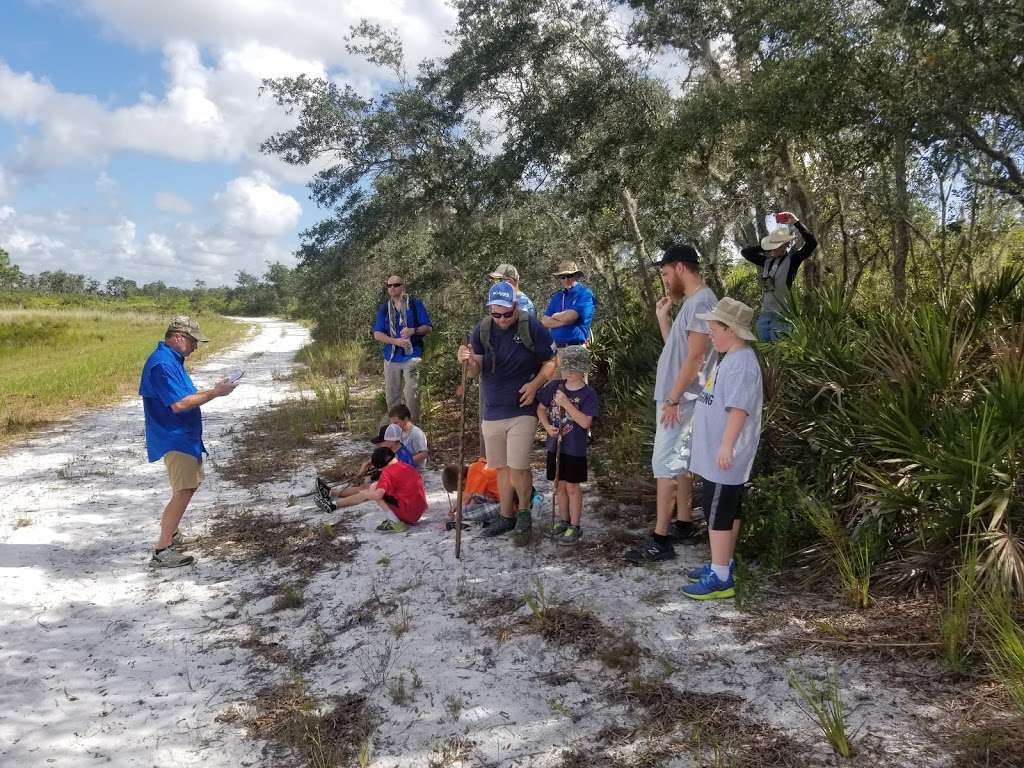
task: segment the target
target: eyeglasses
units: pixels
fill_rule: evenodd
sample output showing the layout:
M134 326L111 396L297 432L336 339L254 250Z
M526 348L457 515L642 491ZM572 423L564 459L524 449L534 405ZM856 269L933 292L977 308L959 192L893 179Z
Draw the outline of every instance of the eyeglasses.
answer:
M515 314L515 310L511 310L507 312L491 312L491 317L497 319L506 319L511 318Z
M500 282L507 282L514 285L518 282L511 277L505 276L499 277L491 277L492 284L496 284Z
M386 283L387 288L393 288L402 287L404 283L400 282L396 282L398 283Z

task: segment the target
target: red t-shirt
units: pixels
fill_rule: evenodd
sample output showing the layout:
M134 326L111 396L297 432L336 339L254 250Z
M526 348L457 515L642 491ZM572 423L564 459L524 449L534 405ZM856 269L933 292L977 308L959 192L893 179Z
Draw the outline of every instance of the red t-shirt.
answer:
M400 521L409 524L415 524L426 510L427 504L422 477L416 469L402 462L394 462L383 468L376 487L395 500L397 504L388 499L384 499Z

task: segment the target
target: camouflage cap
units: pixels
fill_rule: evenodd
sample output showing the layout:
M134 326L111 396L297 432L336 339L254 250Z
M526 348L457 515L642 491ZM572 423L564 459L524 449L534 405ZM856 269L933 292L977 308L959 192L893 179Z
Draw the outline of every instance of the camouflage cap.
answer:
M587 347L580 345L574 345L562 348L559 352L559 367L563 372L570 371L586 374L590 371L591 353Z
M173 318L167 328L166 334L177 332L185 334L199 342L208 342L209 340L201 331L198 322L189 316L180 315Z

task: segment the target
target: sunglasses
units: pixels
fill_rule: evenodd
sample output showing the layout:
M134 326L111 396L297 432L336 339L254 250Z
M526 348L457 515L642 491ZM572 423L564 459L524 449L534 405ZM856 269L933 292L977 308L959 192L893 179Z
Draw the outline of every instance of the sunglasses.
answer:
M569 280L574 279L575 275L560 275L559 274L558 279L563 280Z
M515 314L515 310L511 310L507 312L491 312L491 317L497 319L506 319L511 318Z
M405 284L401 282L396 282L398 283L386 283L386 287L390 288L394 288L401 287Z

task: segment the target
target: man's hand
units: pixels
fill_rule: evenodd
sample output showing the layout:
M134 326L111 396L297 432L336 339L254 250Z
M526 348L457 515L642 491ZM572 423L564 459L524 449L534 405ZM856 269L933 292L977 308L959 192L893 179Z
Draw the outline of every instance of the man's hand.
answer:
M660 318L668 316L672 302L668 296L664 296L657 300L655 308L656 316Z
M733 467L734 452L734 448L725 444L722 444L718 452L716 458L716 463L721 470L729 470Z
M400 334L401 338L405 339L409 339L410 337L414 336L416 332L414 328L405 327L401 330Z
M520 396L519 405L524 407L530 405L534 402L535 396L538 386L532 382L528 382L519 389Z
M666 427L670 428L675 426L679 421L679 403L672 405L666 403L662 408L661 423Z
M780 224L787 225L795 223L797 221L797 217L791 212L787 211L783 211L775 215L776 222Z
M412 342L407 338L396 338L395 341L395 346L398 346L402 348L407 352L412 352Z
M239 383L232 383L226 379L222 379L215 384L211 389L214 397L219 397L227 395L233 392Z
M472 354L472 350L470 346L466 345L460 345L457 351L457 358L460 363L465 362L471 358Z

